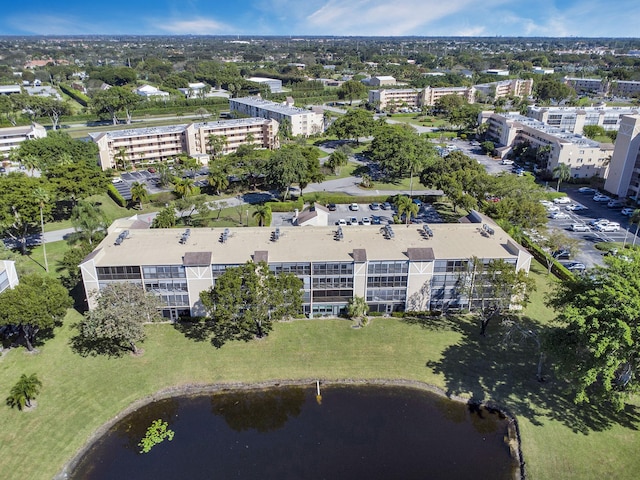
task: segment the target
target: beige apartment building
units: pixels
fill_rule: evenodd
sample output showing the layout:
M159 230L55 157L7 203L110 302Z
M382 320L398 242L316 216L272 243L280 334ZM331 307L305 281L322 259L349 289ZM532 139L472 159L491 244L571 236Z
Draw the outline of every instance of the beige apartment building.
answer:
M229 99L230 110L249 117L257 117L274 120L281 124L284 120L289 123L292 136L302 136L307 137L324 132L324 118L322 113L301 108L278 103L266 100L258 96L251 97L233 98Z
M485 264L494 259L502 259L519 270L529 271L532 256L489 219L474 211L466 223L421 225L374 226L330 227L225 228L157 229L133 229L134 220L118 220L109 228L108 235L80 265L89 309L96 306L95 293L112 282L135 282L164 301L163 316L173 319L186 315L200 315L205 313L198 294L214 285L215 281L227 268L253 261L265 261L274 273L291 272L303 281L303 311L308 317L335 316L344 311L349 300L355 296L364 297L371 311L387 313L404 310L420 311L463 307L477 302L461 284L474 281L470 262L476 257Z
M37 123L32 123L31 125L0 128L0 158L7 157L12 149L19 147L22 142L29 139L45 138L47 135L46 129L41 125Z
M527 116L542 122L550 126L559 128L573 133L582 134L585 126L592 125L600 126L609 131L616 131L619 129L622 117L626 115L637 115L640 111L640 107L609 107L604 105L589 107L555 107L535 106L528 106Z
M609 192L622 198L628 197L633 199L637 202L640 197L640 115L633 115L623 116L621 122L616 141L615 148L610 164L608 175L605 182L604 189Z
M458 95L464 97L470 104L475 102L475 87L441 87L435 88L427 87L423 89L392 89L370 90L368 94L368 99L369 103L376 105L378 109L382 110L392 105L399 107L411 107L434 106L437 101L441 98L448 95Z
M615 95L624 97L628 97L640 93L640 81L611 80L596 78L585 78L565 77L563 82L575 89L577 93L590 93L604 95Z
M168 126L139 128L93 133L88 135L99 147L99 162L103 170L114 168L123 155L125 162L144 163L152 163L165 161L185 153L200 160L204 164L208 163L210 148L208 142L209 135L219 135L227 138L222 154L235 152L238 147L249 140L259 148L273 149L278 147L278 125L276 121L260 118L246 118L225 121L207 122Z
M525 98L531 96L533 89L533 79L512 79L506 80L475 85L475 89L495 99L507 97L518 97Z
M543 147L548 148L544 169L551 173L559 163L567 164L571 169L571 177L576 178L589 178L595 176L606 178L609 164L614 149L613 145L596 142L581 135L569 132L556 127L552 127L534 119L512 112L497 114L493 112L482 112L479 119L479 123L487 123L488 127L486 135L498 144L498 150L503 157L509 153L516 144L527 142L535 149Z

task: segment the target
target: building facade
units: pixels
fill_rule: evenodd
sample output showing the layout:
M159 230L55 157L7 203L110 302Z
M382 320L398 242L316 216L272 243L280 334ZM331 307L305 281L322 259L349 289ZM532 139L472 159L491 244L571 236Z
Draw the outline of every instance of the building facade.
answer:
M604 105L591 107L544 107L543 106L528 106L527 116L544 123L552 127L556 127L573 133L582 134L585 126L591 125L600 126L609 131L617 131L620 126L621 118L625 115L637 115L640 111L640 107L608 107Z
M404 106L411 107L421 107L423 92L419 89L382 89L378 90L369 90L368 95L368 102L381 110L394 106L399 108Z
M496 142L499 146L498 150L503 157L509 154L515 145L522 143L527 143L536 150L544 148L546 152L541 160L540 168L550 173L561 163L567 164L571 169L571 177L576 178L589 178L595 176L606 178L609 164L614 148L612 144L602 144L577 134L571 133L556 127L552 127L534 119L512 112L498 114L491 112L482 112L479 119L479 123L487 123L488 127L486 133L487 137Z
M99 146L99 162L103 170L114 168L122 156L126 161L154 163L169 160L184 153L200 159L203 163L207 163L210 150L207 138L211 135L220 135L227 139L222 154L235 152L239 145L250 142L260 148L274 149L278 147L278 122L261 118L246 118L235 120L193 123L186 125L180 125L117 130L89 134L90 138Z
M251 97L233 98L229 100L230 110L249 117L257 117L274 120L281 124L285 120L290 126L292 136L302 136L306 137L324 132L324 116L320 113L297 107L290 106L266 100L258 96Z
M7 157L12 149L19 147L22 142L29 139L45 138L47 135L46 129L41 125L33 122L30 126L18 126L14 127L0 128L0 157Z
M616 141L615 147L610 164L608 175L605 182L604 189L609 192L622 198L628 197L634 199L637 203L640 193L640 115L622 116L622 118Z
M587 93L605 95L615 95L625 97L633 96L640 93L640 81L611 80L596 78L585 78L565 77L564 82L576 90L578 94Z
M15 266L15 262L10 260L0 260L0 293L10 288L14 288L19 282L17 272Z
M126 222L118 221L112 225L106 238L80 265L89 309L96 306L96 292L113 282L134 282L160 297L164 303L163 316L174 319L187 315L201 315L205 313L198 294L214 285L215 281L227 268L251 261L265 261L274 273L287 272L294 273L302 280L304 313L310 317L335 316L344 311L349 300L355 296L365 297L371 311L387 313L404 310L420 311L464 306L477 299L469 298L468 287L471 258L475 258L484 263L500 258L518 269L529 270L532 256L489 219L475 212L471 215L478 223L436 224L430 225L430 236L422 225L380 227L376 226L356 226L342 230L337 227L301 227L213 229L193 228L188 232L174 229L130 230Z
M248 81L260 84L266 84L269 88L271 93L280 93L283 91L282 80L263 77L252 77L247 79Z
M507 97L519 97L524 98L528 97L532 94L533 86L533 79L513 79L475 85L475 89L495 99Z

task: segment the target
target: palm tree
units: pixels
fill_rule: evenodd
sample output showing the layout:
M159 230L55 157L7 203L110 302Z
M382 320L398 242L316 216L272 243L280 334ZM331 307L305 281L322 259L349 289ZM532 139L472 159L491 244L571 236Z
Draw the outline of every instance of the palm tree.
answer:
M553 170L553 178L557 178L557 191L559 191L559 187L561 182L571 179L571 167L567 164L560 162Z
M347 308L347 316L352 319L359 321L359 324L363 326L366 325L367 314L369 311L369 307L364 297L361 297L356 295L350 299Z
M636 209L633 213L630 218L629 223L631 225L635 224L636 225L636 229L633 240L632 245L635 246L636 240L637 239L638 231L640 228L640 209Z
M20 411L25 407L31 407L31 402L39 392L42 385L41 381L38 379L36 373L29 376L22 374L19 380L10 391L10 395L6 400L7 405L11 407L17 407Z
M215 191L216 195L220 195L222 190L224 190L229 186L229 182L227 174L221 169L216 169L209 172L207 180L209 184Z
M130 189L131 191L132 200L139 202L140 209L142 209L142 205L144 201L148 200L149 196L148 192L144 183L137 182L133 182Z
M45 234L44 227L44 221L43 210L45 206L51 199L49 193L45 188L41 187L36 187L33 192L34 199L39 203L41 226L42 244L44 257L45 267L46 272L49 273L48 264L46 249L46 244L44 234Z
M269 221L271 217L272 212L270 206L265 204L261 204L263 205L258 205L252 215L252 216L258 220L259 226L268 226Z
M406 224L408 225L412 216L416 217L419 211L419 206L415 203L414 203L410 197L402 195L396 197L395 202L394 202L397 209L398 218L401 218L404 213L406 217Z
M227 144L227 137L223 135L218 135L210 134L207 139L208 143L209 151L213 159L217 159L219 155L222 154Z
M174 181L174 189L176 194L181 198L186 198L194 192L195 188L194 181L189 178L181 178Z
M128 155L128 153L125 147L120 147L119 146L118 151L114 156L115 161L116 159L116 166L120 166L123 171L125 168L126 162Z

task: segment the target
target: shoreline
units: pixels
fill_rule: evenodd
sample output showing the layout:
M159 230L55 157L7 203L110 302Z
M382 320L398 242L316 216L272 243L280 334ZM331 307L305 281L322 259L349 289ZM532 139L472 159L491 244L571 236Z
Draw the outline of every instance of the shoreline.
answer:
M512 458L518 463L518 468L514 473L514 480L522 480L526 478L525 465L521 448L521 440L519 427L516 417L503 407L493 402L475 402L471 399L455 395L449 395L442 389L424 382L408 380L372 379L365 380L357 379L330 379L311 378L292 380L273 380L256 383L245 383L241 382L210 384L189 384L170 387L135 401L115 416L97 428L84 444L63 466L52 480L66 480L82 458L106 432L125 416L153 402L177 396L213 393L232 390L260 390L269 388L299 386L308 386L315 387L317 381L324 385L383 386L392 386L412 388L429 392L459 403L481 406L502 413L508 420L508 445Z

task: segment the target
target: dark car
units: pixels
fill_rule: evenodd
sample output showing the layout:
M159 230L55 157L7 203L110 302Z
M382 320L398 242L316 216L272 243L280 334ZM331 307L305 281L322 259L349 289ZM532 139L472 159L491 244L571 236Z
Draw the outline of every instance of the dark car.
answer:
M381 204L381 208L384 210L391 210L392 208L391 204L389 202L385 202Z
M569 259L571 255L570 251L566 249L562 249L552 252L552 256L556 259Z
M327 205L328 210L331 211L336 211L337 209L337 208L336 204L332 203L331 203Z

